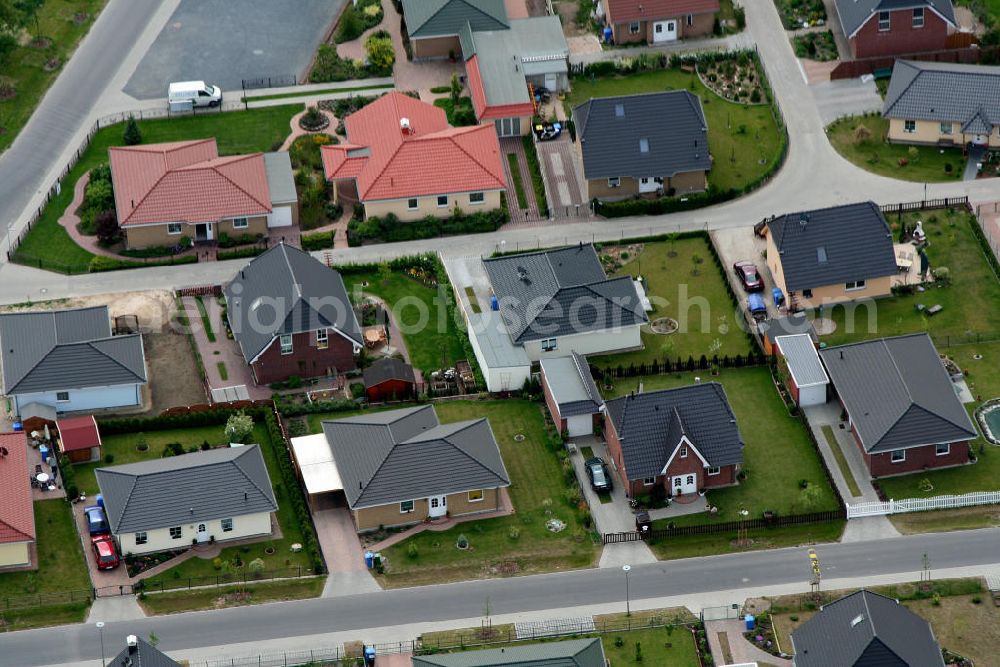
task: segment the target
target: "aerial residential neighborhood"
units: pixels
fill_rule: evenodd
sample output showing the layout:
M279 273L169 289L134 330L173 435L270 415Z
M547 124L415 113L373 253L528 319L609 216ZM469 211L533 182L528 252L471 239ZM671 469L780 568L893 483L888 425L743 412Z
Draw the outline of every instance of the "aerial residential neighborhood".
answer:
M0 664L21 667L280 667L975 666L1000 665L1000 17L992 4L932 0L510 0L0 0Z

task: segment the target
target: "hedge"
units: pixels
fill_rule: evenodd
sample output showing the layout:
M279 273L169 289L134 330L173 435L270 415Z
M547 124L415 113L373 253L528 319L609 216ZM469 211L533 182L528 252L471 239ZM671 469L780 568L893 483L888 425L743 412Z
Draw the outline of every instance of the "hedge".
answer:
M306 251L314 251L334 248L334 232L330 232L323 232L307 235L303 235L301 238L302 249Z
M142 262L113 258L99 255L92 257L89 263L88 271L92 273L135 268L178 265L189 264L198 262L198 256L193 254L191 255L185 255L164 260Z
M456 207L451 216L444 218L428 216L420 220L402 222L394 213L383 217L371 216L364 220L351 220L348 226L348 243L351 248L368 241L398 242L430 238L441 236L495 231L509 220L509 215L503 207L491 210L466 213Z
M735 189L721 191L713 190L710 185L708 191L682 197L662 197L655 199L632 199L609 202L605 202L597 199L593 200L593 206L596 214L609 218L614 218L639 215L655 215L690 210L720 203L737 197L741 192Z
M265 252L267 248L263 246L253 246L251 247L244 247L231 250L217 251L216 256L217 260L220 261L235 259L239 259L255 257Z

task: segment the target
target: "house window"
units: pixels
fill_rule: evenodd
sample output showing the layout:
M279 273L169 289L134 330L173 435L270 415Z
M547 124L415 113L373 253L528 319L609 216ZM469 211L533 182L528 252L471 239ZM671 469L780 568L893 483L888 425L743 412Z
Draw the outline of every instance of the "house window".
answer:
M437 206L440 208L444 208L448 206L448 195L439 195L437 198Z
M248 218L245 217L233 218L233 229L246 229L248 226Z
M400 513L410 513L414 511L415 504L413 500L409 500L407 501L402 501L399 505L400 509Z
M916 128L915 124L915 120L904 120L904 132L909 133L914 133Z
M316 331L316 344L318 349L328 349L328 330L324 329Z
M638 34L640 31L640 22L634 21L629 24L629 30L630 34Z
M229 532L233 531L233 518L225 518L221 520L221 525L223 532Z
M542 351L552 351L557 349L557 339L553 338L548 339L543 339L541 342L541 347Z
M953 126L952 122L940 122L940 133L943 134L948 135L952 134Z
M56 400L59 402L67 402L71 399L68 391L62 391L56 393Z
M695 483L695 476L693 475L689 475L686 477L685 484L687 485L691 485Z
M885 32L890 30L890 11L880 11L878 18L878 30L881 32Z
M167 231L169 235L178 235L182 233L183 229L182 223L169 223L167 226Z
M409 198L407 206L409 210L418 210L418 198Z
M292 354L293 350L293 339L292 335L288 334L279 336L280 350L281 355L287 355Z
M803 297L806 298L812 298L813 294L811 289L804 289L802 293Z
M655 477L648 477L643 479L643 485L646 486L653 486L655 483Z
M148 537L147 532L143 531L139 532L136 532L134 536L136 545L142 545L148 543Z
M685 447L681 447L680 452L680 458L686 458L688 455L688 449L685 445Z
M935 448L935 452L936 456L945 456L950 454L950 444L937 444Z
M924 25L924 8L914 8L912 15L912 28L922 28Z
M446 497L441 498L435 497L430 498L430 506L433 510L446 505L447 501Z
M468 502L481 502L484 498L484 493L481 489L479 490L469 491L467 495L468 497Z
M470 204L483 204L485 201L485 194L482 192L473 192L475 193L470 193L469 198Z
M180 539L182 536L182 527L178 526L168 528L171 539Z
M846 282L846 290L850 291L855 290L860 290L866 287L866 280L860 280L856 281Z
M900 463L906 461L906 454L905 450L895 450L891 452L891 463Z
M689 26L693 26L693 14L688 14L686 18L686 25Z
M608 187L613 188L620 187L621 184L620 177L610 177L607 179Z
M719 475L721 471L720 467L716 466L717 467L709 467L707 470L707 474L710 476L715 476Z

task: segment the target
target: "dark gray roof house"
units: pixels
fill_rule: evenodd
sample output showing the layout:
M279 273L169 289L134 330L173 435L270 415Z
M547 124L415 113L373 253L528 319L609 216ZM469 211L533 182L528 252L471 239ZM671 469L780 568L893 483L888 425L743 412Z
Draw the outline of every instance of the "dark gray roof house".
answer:
M235 278L224 287L229 323L246 362L251 365L280 335L301 333L331 328L358 347L363 347L361 331L341 275L303 251L280 242L254 259L238 272Z
M465 651L456 653L419 656L412 657L412 667L605 667L606 661L600 638L588 638L533 644L512 645L496 649Z
M385 357L374 362L363 371L363 379L365 387L371 387L390 380L399 380L410 383L416 383L413 367L402 360L392 357Z
M837 392L844 404L863 446L868 453L883 452L927 445L965 441L978 437L978 432L956 394L954 387L929 336L925 332L826 348L819 353Z
M540 362L546 385L558 407L560 416L565 417L596 414L605 403L594 381L586 358L574 352L567 356L542 358Z
M564 248L485 259L484 264L512 341L517 344L559 336L611 330L643 324L648 321L631 277L608 278L592 245L581 244Z
M349 506L352 510L389 504L417 498L510 486L510 480L489 422L483 419L440 424L432 405L368 414L323 422L323 430L343 485Z
M403 11L408 33L411 39L429 37L458 35L465 24L469 23L474 31L507 29L509 25L504 0L402 0Z
M683 172L709 171L713 163L708 149L707 124L700 99L686 90L678 90L616 97L594 98L574 108L573 115L582 152L586 180L616 177L670 177Z
M898 271L891 231L878 205L871 201L783 215L769 221L767 227L777 249L787 291L792 292L855 281L895 275Z
M721 383L709 382L670 389L628 395L606 402L606 410L620 442L624 464L629 480L639 480L661 475L667 463L683 438L687 439L712 468L742 463L744 444L733 412Z
M944 667L942 653L929 623L894 599L865 590L861 590L822 607L818 613L791 633L794 656L793 667Z
M989 135L1000 122L1000 67L946 63L896 60L883 108L883 117L960 123L962 133Z
M851 40L870 19L882 11L890 11L925 8L939 15L942 19L953 27L957 25L951 0L835 0L835 4L844 34Z
M126 648L107 662L108 667L181 667L181 663L175 661L144 640L134 635L126 637Z
M113 336L107 305L79 309L38 312L17 312L0 314L0 362L2 366L3 393L7 395L132 384L144 384L147 380L142 339L140 334Z
M98 468L95 473L104 501L113 534L153 530L178 525L276 511L277 504L259 445L247 445L238 447L220 448L105 468Z

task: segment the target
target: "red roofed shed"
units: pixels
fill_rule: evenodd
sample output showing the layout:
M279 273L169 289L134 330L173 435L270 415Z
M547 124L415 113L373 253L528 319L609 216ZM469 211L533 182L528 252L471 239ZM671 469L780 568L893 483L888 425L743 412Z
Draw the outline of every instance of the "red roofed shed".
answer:
M96 420L92 415L57 420L57 427L59 434L60 450L68 456L72 462L79 463L100 460L101 441Z

